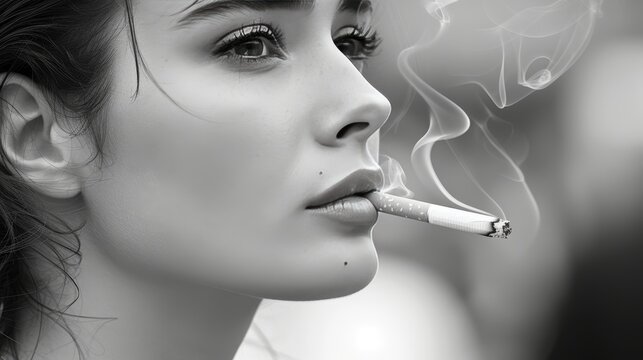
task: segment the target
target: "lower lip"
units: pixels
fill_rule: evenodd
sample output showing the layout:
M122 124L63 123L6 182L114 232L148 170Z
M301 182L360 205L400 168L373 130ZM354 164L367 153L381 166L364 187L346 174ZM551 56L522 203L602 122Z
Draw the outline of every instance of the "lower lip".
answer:
M378 215L376 210L370 201L363 197L357 196L349 196L319 207L311 208L307 208L308 211L318 215L324 216L340 222L352 225L372 226L376 223Z

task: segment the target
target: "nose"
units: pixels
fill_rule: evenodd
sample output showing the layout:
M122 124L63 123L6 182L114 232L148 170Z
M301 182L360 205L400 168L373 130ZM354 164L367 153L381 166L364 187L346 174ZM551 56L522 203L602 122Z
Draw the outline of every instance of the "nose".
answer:
M321 99L326 103L317 110L323 110L316 116L315 137L320 144L327 146L337 147L356 142L364 143L384 124L391 112L391 105L387 98L372 86L350 60L335 48L339 58L329 61L321 77L326 84L318 90L325 89L328 94Z

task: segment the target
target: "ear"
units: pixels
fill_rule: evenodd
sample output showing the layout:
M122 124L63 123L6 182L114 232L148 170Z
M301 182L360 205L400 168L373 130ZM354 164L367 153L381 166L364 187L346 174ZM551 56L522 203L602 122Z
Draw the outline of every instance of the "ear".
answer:
M72 137L60 127L59 122L52 108L38 85L28 78L22 75L13 73L7 74L0 73L0 81L6 78L4 85L0 90L0 144L12 166L15 175L20 176L38 192L47 196L61 199L73 197L80 192L82 183L75 173L77 169L71 161L72 145Z

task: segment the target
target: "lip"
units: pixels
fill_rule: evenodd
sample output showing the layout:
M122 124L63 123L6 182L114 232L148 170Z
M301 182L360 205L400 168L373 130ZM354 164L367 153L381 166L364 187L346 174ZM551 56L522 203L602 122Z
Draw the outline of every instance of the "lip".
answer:
M370 201L363 197L354 195L341 198L335 201L319 207L307 208L308 211L314 214L319 215L350 225L357 225L372 226L376 223L378 216L377 211Z
M359 196L383 187L383 177L380 171L365 169L361 169L352 173L341 180L310 200L309 205L305 208L312 213L325 216L338 221L354 225L360 224L373 226L377 219L377 212L374 206L365 197Z

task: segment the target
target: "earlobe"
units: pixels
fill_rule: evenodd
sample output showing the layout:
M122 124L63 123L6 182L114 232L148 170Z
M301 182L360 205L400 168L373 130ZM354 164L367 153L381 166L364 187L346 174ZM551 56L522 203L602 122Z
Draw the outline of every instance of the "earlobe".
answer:
M72 143L72 136L62 129L54 111L39 86L21 74L11 74L0 74L0 80L5 79L4 85L0 90L0 144L9 161L12 169L16 175L21 177L37 191L42 194L55 198L71 198L79 193L82 185L71 157Z

